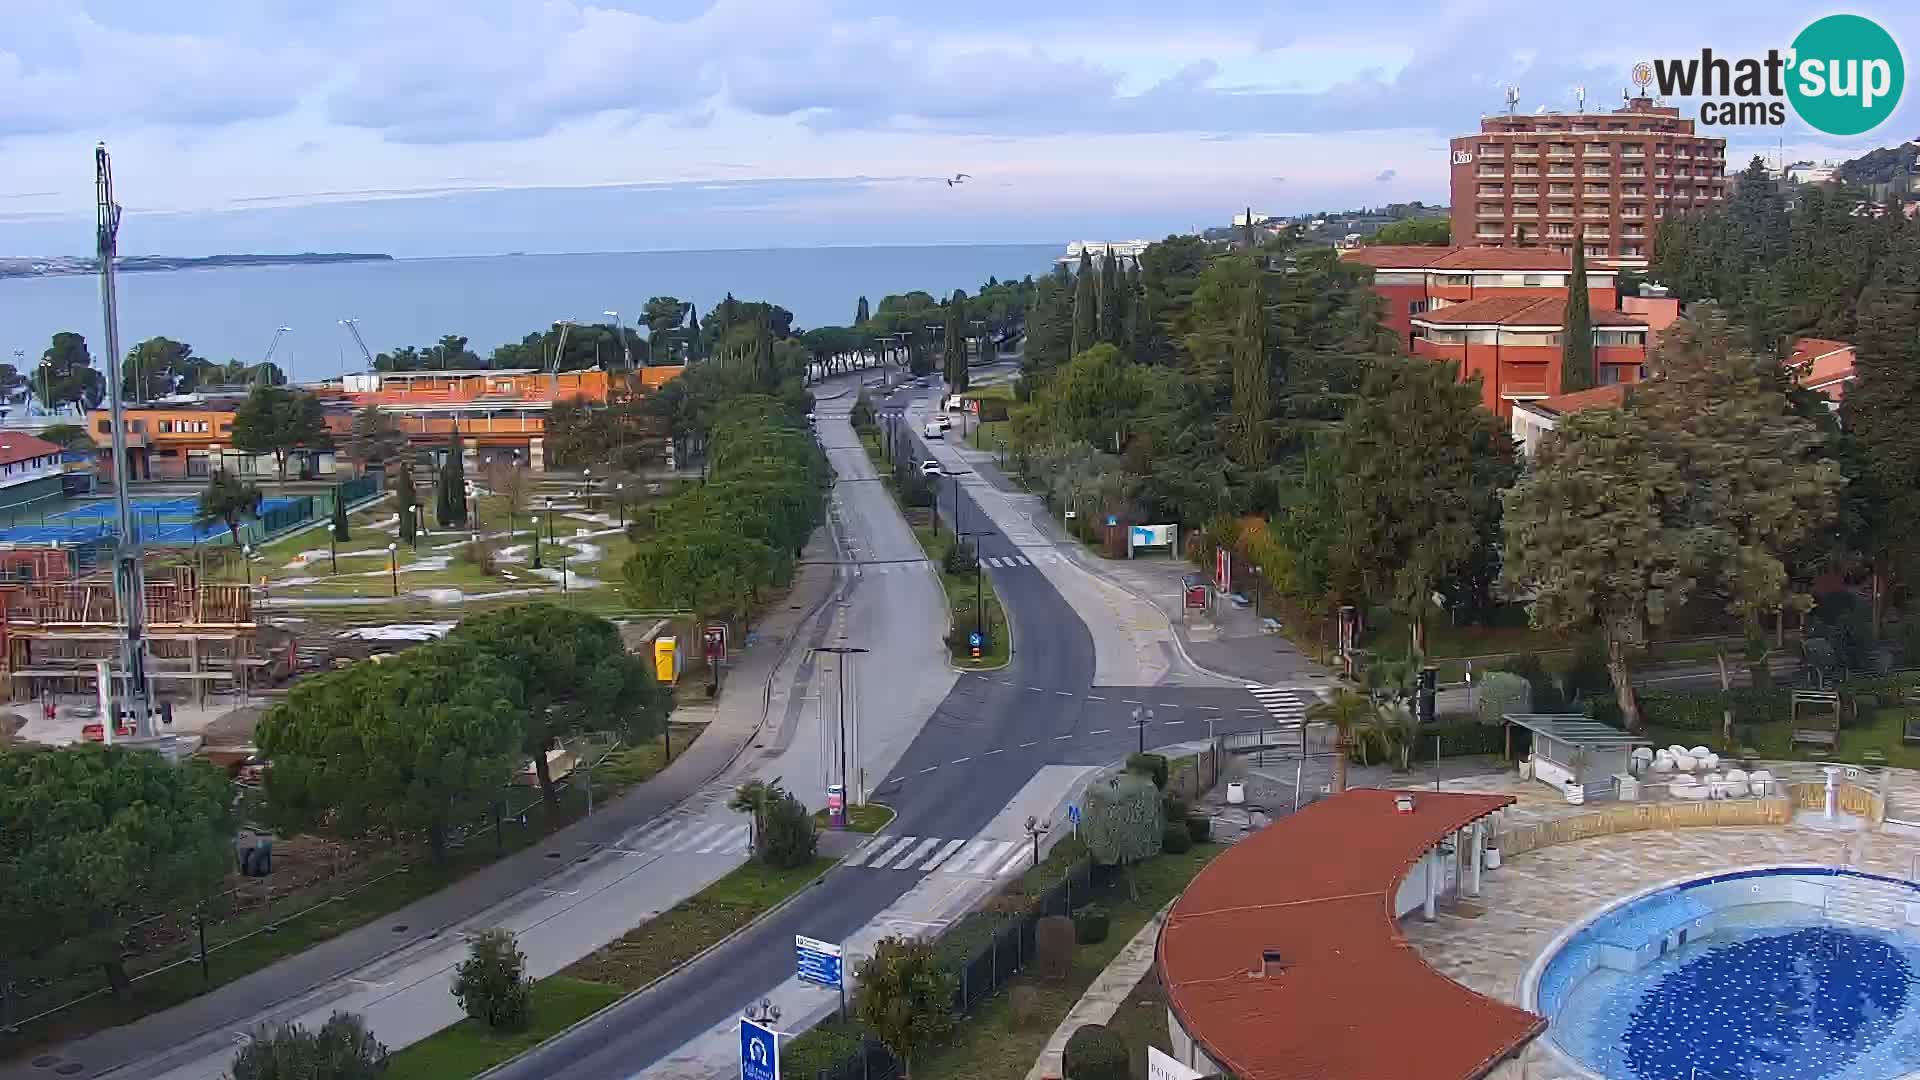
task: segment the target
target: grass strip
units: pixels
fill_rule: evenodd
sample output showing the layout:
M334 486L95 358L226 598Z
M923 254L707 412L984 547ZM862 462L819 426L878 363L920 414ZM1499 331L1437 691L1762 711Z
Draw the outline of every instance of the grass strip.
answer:
M867 834L876 833L894 818L895 814L889 807L878 803L862 804L848 808L847 831ZM814 817L816 828L823 831L829 827L829 812L824 809L815 812Z
M532 1018L527 1028L516 1032L496 1032L469 1018L391 1056L385 1080L448 1080L471 1077L538 1044L622 997L625 992L615 987L557 975L534 983L532 991Z
M973 659L964 636L955 635L959 647L950 649L955 664L963 668L991 668L1005 665L1010 659L1010 630L1004 610L984 569L956 574L946 572L946 556L956 539L951 529L933 530L931 526L914 525L913 531L940 576L948 601L952 626L964 632L980 625L985 631L986 642L979 660Z

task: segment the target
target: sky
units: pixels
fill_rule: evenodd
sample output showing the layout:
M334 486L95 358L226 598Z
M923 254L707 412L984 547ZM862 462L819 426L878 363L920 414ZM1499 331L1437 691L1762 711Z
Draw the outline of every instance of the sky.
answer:
M1416 199L1446 202L1447 137L1470 132L1517 86L1522 110L1572 108L1578 84L1595 110L1617 104L1635 61L1694 54L1755 55L1783 47L1824 8L1765 0L1589 7L1577 18L1536 0L1362 0L1342 4L1216 0L917 4L832 0L0 0L0 254L81 254L92 248L92 146L105 139L114 156L124 252L193 255L240 251L369 250L404 255L1135 239L1223 223L1241 206L1280 215ZM1876 131L1837 140L1802 126L1726 128L1730 165L1758 152L1833 161L1920 136L1919 89ZM1879 2L1845 9L1877 19L1919 59L1920 7Z

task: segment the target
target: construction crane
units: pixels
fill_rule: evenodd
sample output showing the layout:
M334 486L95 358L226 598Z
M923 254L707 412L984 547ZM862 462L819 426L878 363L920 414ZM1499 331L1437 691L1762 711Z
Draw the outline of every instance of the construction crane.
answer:
M558 328L558 337L552 361L552 372L557 375L560 370L567 338L570 330L576 323L570 319L563 319L555 321Z
M349 317L339 320L339 325L346 328L366 360L368 372L372 372L375 368L374 358L367 347L357 327L357 319Z
M275 353L283 335L291 332L292 327L282 326L277 328L263 359L257 371L256 381L262 380L266 378Z

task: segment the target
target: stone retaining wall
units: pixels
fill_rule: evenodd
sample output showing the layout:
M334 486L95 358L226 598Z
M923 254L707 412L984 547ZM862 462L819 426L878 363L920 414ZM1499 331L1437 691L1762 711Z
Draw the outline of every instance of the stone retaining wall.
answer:
M1501 830L1499 841L1503 860L1548 846L1621 833L1682 828L1769 825L1786 825L1791 821L1794 801L1787 798L1764 798L1616 804L1588 813L1535 824L1515 826Z

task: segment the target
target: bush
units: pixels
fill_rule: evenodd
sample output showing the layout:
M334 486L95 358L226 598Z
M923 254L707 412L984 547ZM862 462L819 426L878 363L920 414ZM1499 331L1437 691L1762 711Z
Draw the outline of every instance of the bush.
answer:
M1095 944L1105 941L1109 934L1111 918L1108 909L1101 905L1089 904L1076 911L1073 917L1076 941L1080 944Z
M1195 813L1187 815L1186 826L1190 839L1195 843L1207 843L1211 838L1211 818L1204 815Z
M318 1031L310 1033L298 1025L262 1025L231 1062L229 1075L234 1080L372 1080L386 1072L387 1050L367 1029L361 1016L336 1011Z
M1188 804L1184 798L1172 791L1167 791L1162 794L1163 821L1170 823L1182 822L1188 814Z
M943 559L943 571L949 575L959 575L975 572L977 565L977 554L973 544L962 539L948 548Z
M1171 854L1181 854L1191 850L1193 842L1189 829L1183 824L1170 823L1164 829L1162 839L1162 851Z
M496 576L498 568L497 546L493 541L481 539L468 542L461 547L459 553L462 561L475 567L484 575L491 577Z
M1101 1025L1087 1024L1076 1029L1066 1043L1063 1055L1063 1069L1066 1080L1131 1080L1131 1057L1125 1042L1119 1034Z
M1749 687L1735 687L1724 695L1717 689L1702 691L1638 690L1637 697L1644 720L1651 725L1687 732L1719 732L1724 721L1725 702L1731 699L1736 723L1761 725L1788 722L1790 715L1790 698L1787 691Z
M1537 654L1524 653L1509 658L1498 667L1494 673L1506 673L1518 676L1525 680L1531 689L1528 711L1539 713L1552 713L1562 711L1565 705L1559 683L1553 677Z
M479 931L469 937L469 957L458 965L452 991L466 1015L495 1031L515 1031L524 1028L530 1018L531 980L525 975L525 956L518 950L513 933L496 928Z
M934 502L934 490L930 482L916 472L908 472L900 487L901 503L910 508L930 508Z
M1169 772L1169 763L1164 755L1156 753L1131 753L1126 760L1126 770L1152 779L1156 787L1163 790L1167 787Z
M1490 671L1483 675L1477 688L1477 705L1479 718L1483 724L1496 725L1503 723L1502 717L1507 714L1533 712L1533 687L1522 675L1505 671Z
M1063 915L1044 917L1037 922L1035 930L1035 972L1042 978L1058 980L1065 978L1070 971L1076 939L1076 929L1074 921Z
M1611 674L1607 666L1607 650L1604 641L1596 635L1586 635L1576 643L1561 677L1562 698L1569 703L1588 697L1607 698L1612 696L1614 691Z
M815 856L818 838L813 819L804 804L789 794L770 803L766 812L763 858L768 864L783 868L799 867Z

